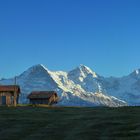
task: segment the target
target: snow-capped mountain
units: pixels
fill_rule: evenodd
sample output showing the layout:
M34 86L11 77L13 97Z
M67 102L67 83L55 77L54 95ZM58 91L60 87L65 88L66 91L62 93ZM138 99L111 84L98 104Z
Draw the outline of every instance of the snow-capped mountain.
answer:
M60 100L58 104L58 105L77 106L109 106L114 107L130 105L140 105L140 70L135 71L129 75L121 78L109 77L111 78L106 78L94 72L89 68L87 66L81 65L75 69L70 71L71 72L55 71L51 71L42 65L39 64L32 67L27 70L17 77L17 82L20 86L21 88L20 103L28 103L27 97L28 95L31 91L42 90L55 90L58 94ZM6 79L0 80L0 84L13 84L14 82L14 78L12 79Z
M97 81L99 77L99 75L94 72L89 68L83 65L80 65L80 67L77 67L77 68L73 70L68 73L68 79L72 80L74 83L80 85L82 88L83 89L87 92L94 92L98 91L98 83Z
M103 86L104 88L105 86L106 92L110 95L114 96L125 101L130 105L140 105L140 70L135 70L135 71L130 74L130 75L119 78L107 78L103 81L101 81Z

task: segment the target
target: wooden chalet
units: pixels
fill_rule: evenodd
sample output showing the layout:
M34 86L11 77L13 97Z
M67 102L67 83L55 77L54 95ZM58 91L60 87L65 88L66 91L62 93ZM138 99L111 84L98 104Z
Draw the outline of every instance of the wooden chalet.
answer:
M17 85L0 85L0 105L12 105L16 106L18 102L20 91L20 87Z
M54 91L34 91L32 92L31 92L27 98L29 99L31 104L44 104L51 105L57 103L58 99L57 93Z

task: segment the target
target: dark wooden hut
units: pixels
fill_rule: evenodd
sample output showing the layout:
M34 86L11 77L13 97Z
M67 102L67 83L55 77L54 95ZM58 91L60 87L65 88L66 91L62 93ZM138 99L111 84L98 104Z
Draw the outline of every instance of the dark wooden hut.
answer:
M44 104L51 105L57 103L58 99L57 93L54 91L34 91L32 92L31 92L27 98L29 99L31 104Z
M18 102L19 95L20 91L20 87L17 85L0 85L0 105L15 105L15 107Z

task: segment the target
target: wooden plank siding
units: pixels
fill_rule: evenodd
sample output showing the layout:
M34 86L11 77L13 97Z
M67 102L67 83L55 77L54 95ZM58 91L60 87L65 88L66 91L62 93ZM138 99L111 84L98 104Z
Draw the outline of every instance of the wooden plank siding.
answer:
M12 103L11 98L13 97L9 96L6 96L6 105L11 105Z
M19 86L13 85L0 85L0 105L12 105L16 106L17 102L18 104L18 99L20 91L20 90Z
M12 93L6 93L8 92L4 93L0 93L0 105L3 105L2 98L3 97L5 96L6 98L6 105L11 105L12 103L11 97L12 99Z
M29 99L31 104L44 104L51 105L57 103L58 99L57 93L54 91L34 91L32 92L31 92L27 98Z

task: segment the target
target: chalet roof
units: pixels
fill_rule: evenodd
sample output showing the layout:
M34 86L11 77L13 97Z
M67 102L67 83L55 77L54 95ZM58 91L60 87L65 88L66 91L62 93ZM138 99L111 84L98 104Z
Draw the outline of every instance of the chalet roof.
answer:
M17 85L0 85L0 92L15 92L16 90L16 93L20 93L20 87Z
M34 91L30 93L27 98L32 99L37 99L38 98L39 99L44 98L48 99L53 95L57 96L57 93L54 91Z

